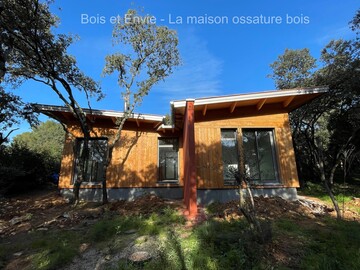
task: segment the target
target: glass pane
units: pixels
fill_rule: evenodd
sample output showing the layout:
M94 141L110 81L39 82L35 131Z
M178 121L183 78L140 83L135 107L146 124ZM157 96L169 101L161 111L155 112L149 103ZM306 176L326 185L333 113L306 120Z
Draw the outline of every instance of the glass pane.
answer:
M236 140L236 130L234 129L222 129L221 132L221 138L224 139L232 139Z
M165 180L177 180L178 178L178 142L176 138L174 139L175 138L167 139L169 138L163 139L159 139L159 179L160 181Z
M258 131L257 134L258 148L259 160L259 164L261 176L262 181L272 181L276 180L276 176L275 171L273 150L272 143L272 131Z
M99 182L103 180L104 174L104 168L103 168L106 157L107 147L107 140L103 139L96 140L89 140L89 154L88 158L85 162L85 169L87 178L86 181L91 182ZM76 178L80 172L79 171L79 159L83 151L84 141L80 139L77 142L77 148L76 157L77 155L76 164L76 168L74 178Z
M177 148L178 142L177 144L177 139L175 138L163 138L159 139L159 145L166 145L173 146L175 150Z
M235 180L238 173L238 153L236 136L236 132L235 128L230 130L221 130L222 155L223 167L223 174L224 180Z
M245 167L245 172L247 176L248 177L253 180L258 180L260 179L260 175L258 165L258 160L256 148L256 142L255 131L243 131L242 136L243 134L243 147L244 155L245 163L244 161Z

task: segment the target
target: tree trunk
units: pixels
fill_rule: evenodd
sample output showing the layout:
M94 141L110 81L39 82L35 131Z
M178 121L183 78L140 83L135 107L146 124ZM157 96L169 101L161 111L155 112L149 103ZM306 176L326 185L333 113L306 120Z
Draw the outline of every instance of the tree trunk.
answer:
M337 219L339 220L343 217L341 217L341 212L336 199L331 189L331 187L329 184L329 183L333 178L335 170L337 166L337 165L334 166L331 172L329 179L327 179L325 174L324 165L323 161L321 160L322 161L318 161L318 164L321 176L321 180L324 184L326 190L333 204L337 215Z
M77 178L74 184L73 190L74 198L74 206L76 206L79 202L80 198L79 194L80 190L80 187L83 181L87 182L86 165L89 155L89 137L84 136L84 139L81 153L78 166L80 170L80 174L77 175ZM75 154L77 151L77 149L75 149Z

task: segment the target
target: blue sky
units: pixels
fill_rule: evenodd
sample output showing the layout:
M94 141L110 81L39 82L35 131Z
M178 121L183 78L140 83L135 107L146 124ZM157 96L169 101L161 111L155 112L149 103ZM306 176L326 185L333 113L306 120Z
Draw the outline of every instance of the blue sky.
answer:
M62 1L56 0L51 9L62 19L56 32L78 34L81 39L71 46L70 53L75 56L81 69L88 75L99 81L106 96L102 101L92 103L93 108L101 109L122 110L121 89L117 86L116 77L101 78L105 55L122 49L112 47L111 36L113 26L110 22L111 16L124 15L129 8L144 7L144 12L155 16L158 25L166 25L178 32L180 52L183 64L165 81L155 86L137 110L139 112L165 115L170 110L169 100L261 91L274 89L274 82L266 76L271 72L269 66L286 48L293 49L309 48L314 57L318 57L322 48L332 39L342 38L348 39L354 36L347 25L359 7L359 0L346 0L341 2L333 0L306 0L292 1L288 0L224 1L215 0L187 1L174 1L164 0L150 1L90 0ZM36 83L27 82L16 91L28 102L62 105L50 89ZM255 24L255 17L261 15L279 17L281 22L269 24ZM188 21L191 16L195 16L199 19L206 17L217 17L223 23L203 24ZM251 21L242 24L238 22L242 16L251 16ZM27 125L23 124L17 134L26 131ZM92 17L93 23L81 20ZM84 99L81 103L86 106ZM178 17L178 23L174 22Z

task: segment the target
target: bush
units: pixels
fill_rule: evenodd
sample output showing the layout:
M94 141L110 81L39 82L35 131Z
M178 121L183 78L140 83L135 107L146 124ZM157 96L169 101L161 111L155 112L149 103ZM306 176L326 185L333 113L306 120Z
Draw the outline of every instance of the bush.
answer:
M0 195L7 195L21 192L26 190L38 188L50 180L50 176L54 173L59 172L59 165L60 161L56 162L44 153L37 153L25 147L16 144L11 146L1 146L0 157Z

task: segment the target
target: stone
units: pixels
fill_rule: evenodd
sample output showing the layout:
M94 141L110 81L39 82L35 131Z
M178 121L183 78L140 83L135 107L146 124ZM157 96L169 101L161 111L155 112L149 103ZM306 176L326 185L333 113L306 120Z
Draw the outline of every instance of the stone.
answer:
M143 263L148 261L151 260L152 257L148 252L144 251L139 251L132 253L128 258L131 262L136 263Z
M19 257L24 253L22 252L17 252L13 254L13 256L18 257Z

